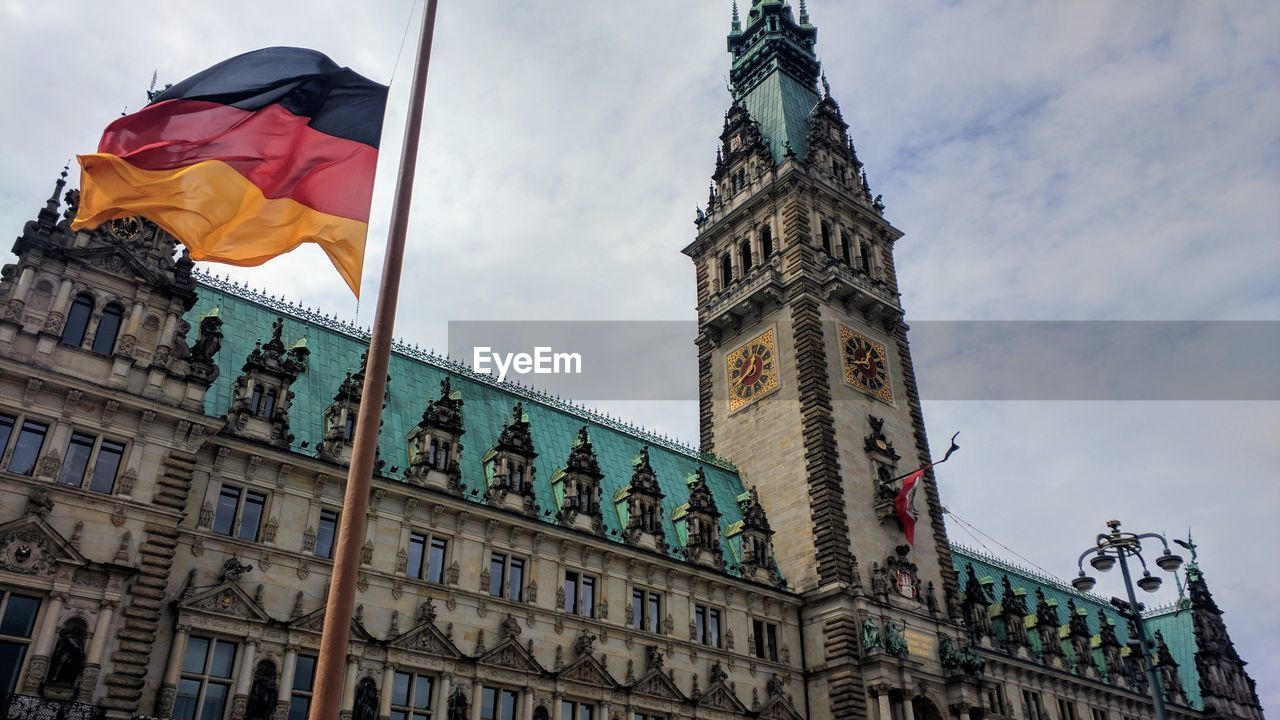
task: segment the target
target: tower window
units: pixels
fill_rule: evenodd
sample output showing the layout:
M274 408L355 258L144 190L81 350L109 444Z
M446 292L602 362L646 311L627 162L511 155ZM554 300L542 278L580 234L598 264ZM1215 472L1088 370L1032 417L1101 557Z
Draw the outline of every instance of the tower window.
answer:
M822 221L820 228L820 237L822 250L829 255L832 253L832 246L830 225L826 221Z
M722 288L727 288L733 279L732 259L729 253L726 253L721 256L720 265L720 271Z
M88 327L88 323L94 308L94 302L88 294L83 293L77 295L69 311L61 340L63 344L79 347L83 344Z
M270 389L265 392L263 407L260 415L264 418L269 420L273 415L277 398L277 393L275 389Z
M91 348L94 353L105 355L111 355L114 350L118 334L122 323L123 309L118 303L111 303L104 308Z
M263 387L259 384L255 384L252 392L250 405L252 414L259 415L262 403L263 393Z
M870 275L872 266L871 255L872 250L870 244L866 242L861 242L861 270Z
M344 420L343 431L343 440L349 442L352 440L354 433L356 419L354 414L349 409Z
M740 248L743 272L744 274L750 271L752 267L752 253L750 241L749 239L742 242Z
M766 224L760 227L760 234L762 253L762 259L766 259L773 254L773 240L770 226Z
M848 264L851 264L852 260L851 254L852 252L852 241L848 234L842 231L841 234L841 253L843 261Z

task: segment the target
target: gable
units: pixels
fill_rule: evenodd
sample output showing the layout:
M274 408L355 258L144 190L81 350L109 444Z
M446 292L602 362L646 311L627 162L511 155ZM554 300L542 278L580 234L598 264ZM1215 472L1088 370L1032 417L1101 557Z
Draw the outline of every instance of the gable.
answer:
M618 684L599 661L591 654L581 656L558 674L560 678L611 689L617 688Z
M234 617L266 623L272 619L259 604L254 601L236 582L226 582L220 585L201 592L179 603L179 607L184 610L202 612L224 616Z
M452 642L432 623L426 623L391 640L389 645L407 650L421 652L432 655L454 659L460 659L463 655Z
M654 669L645 674L630 687L631 691L637 693L678 702L686 702L687 698L679 689L671 678L660 670Z
M742 714L747 712L747 708L723 682L718 682L702 694L697 701L697 706L721 710L732 713Z
M546 671L527 650L512 638L508 638L477 659L478 663L507 668L519 671L540 674Z
M779 695L772 698L759 712L759 717L770 720L805 720L784 696Z
M290 626L296 629L318 633L323 632L325 609L323 607L291 622ZM353 618L351 624L350 641L368 642L374 640L371 634L358 621Z
M66 540L39 516L28 516L0 525L0 569L15 573L33 575L54 575L60 563L84 565L88 561Z

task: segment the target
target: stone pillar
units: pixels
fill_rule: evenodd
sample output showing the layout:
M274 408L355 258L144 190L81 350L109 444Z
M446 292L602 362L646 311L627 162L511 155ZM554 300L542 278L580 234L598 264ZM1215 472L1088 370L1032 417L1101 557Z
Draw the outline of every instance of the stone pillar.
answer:
M379 697L379 701L378 716L379 720L388 720L391 708L394 680L395 666L389 661L384 664L383 675Z
M914 720L914 715L912 698L905 693L904 693L902 702L903 704L903 715L905 720Z
M563 720L563 695L556 691L552 696L552 701L553 705L552 710L552 716L553 720Z
M359 658L355 655L348 655L346 674L344 681L341 708L339 716L342 720L350 720L353 714L355 690L359 665Z
M243 720L255 670L255 663L258 644L256 640L250 640L245 643L243 655L240 665L240 671L237 677L231 707L231 720Z
M451 676L447 674L441 674L438 679L438 683L436 693L433 710L433 718L438 718L443 719L448 717L448 702L449 696L452 690L451 685Z
M534 700L534 690L532 686L526 686L523 691L522 706L520 717L526 719L531 719L533 714Z
M297 647L289 644L286 648L282 663L280 678L277 690L277 700L272 716L272 720L283 720L287 717L295 676L297 653Z
M79 690L76 701L90 704L95 691L110 630L110 626L114 613L115 603L110 601L104 601L100 606L98 614L86 655L86 665L81 678Z
M32 656L28 664L25 680L22 686L22 692L32 694L36 693L44 681L48 668L50 655L56 636L60 617L66 597L64 593L55 591L51 594L49 603L32 649Z
M472 702L470 710L470 720L480 720L480 716L482 696L482 683L477 676L472 685Z
M158 717L170 717L176 694L176 685L179 679L182 663L185 653L190 626L181 624L176 627L162 683L157 695L154 714Z
M74 283L70 278L63 278L42 329L46 332L60 335L63 329L70 302L70 296Z
M890 688L886 685L874 685L869 688L871 694L875 696L877 700L878 720L892 720L891 700L889 694Z

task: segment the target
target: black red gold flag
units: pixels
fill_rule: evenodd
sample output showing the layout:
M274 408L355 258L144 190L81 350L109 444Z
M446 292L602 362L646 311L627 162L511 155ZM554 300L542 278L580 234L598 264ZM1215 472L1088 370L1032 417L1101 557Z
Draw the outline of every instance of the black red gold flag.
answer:
M92 228L114 218L143 215L165 229L188 248L193 258L244 266L257 265L308 242L320 245L354 293L359 292L375 169L388 88L338 65L319 51L275 46L233 57L166 89L141 110L112 122L103 134L97 153L78 156L82 169L81 198L73 229Z

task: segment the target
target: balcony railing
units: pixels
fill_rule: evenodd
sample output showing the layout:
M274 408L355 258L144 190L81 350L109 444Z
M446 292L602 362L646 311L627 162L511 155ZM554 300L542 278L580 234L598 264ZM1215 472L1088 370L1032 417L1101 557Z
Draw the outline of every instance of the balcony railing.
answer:
M104 720L105 714L103 709L92 704L55 700L35 696L16 694L0 694L0 720Z

